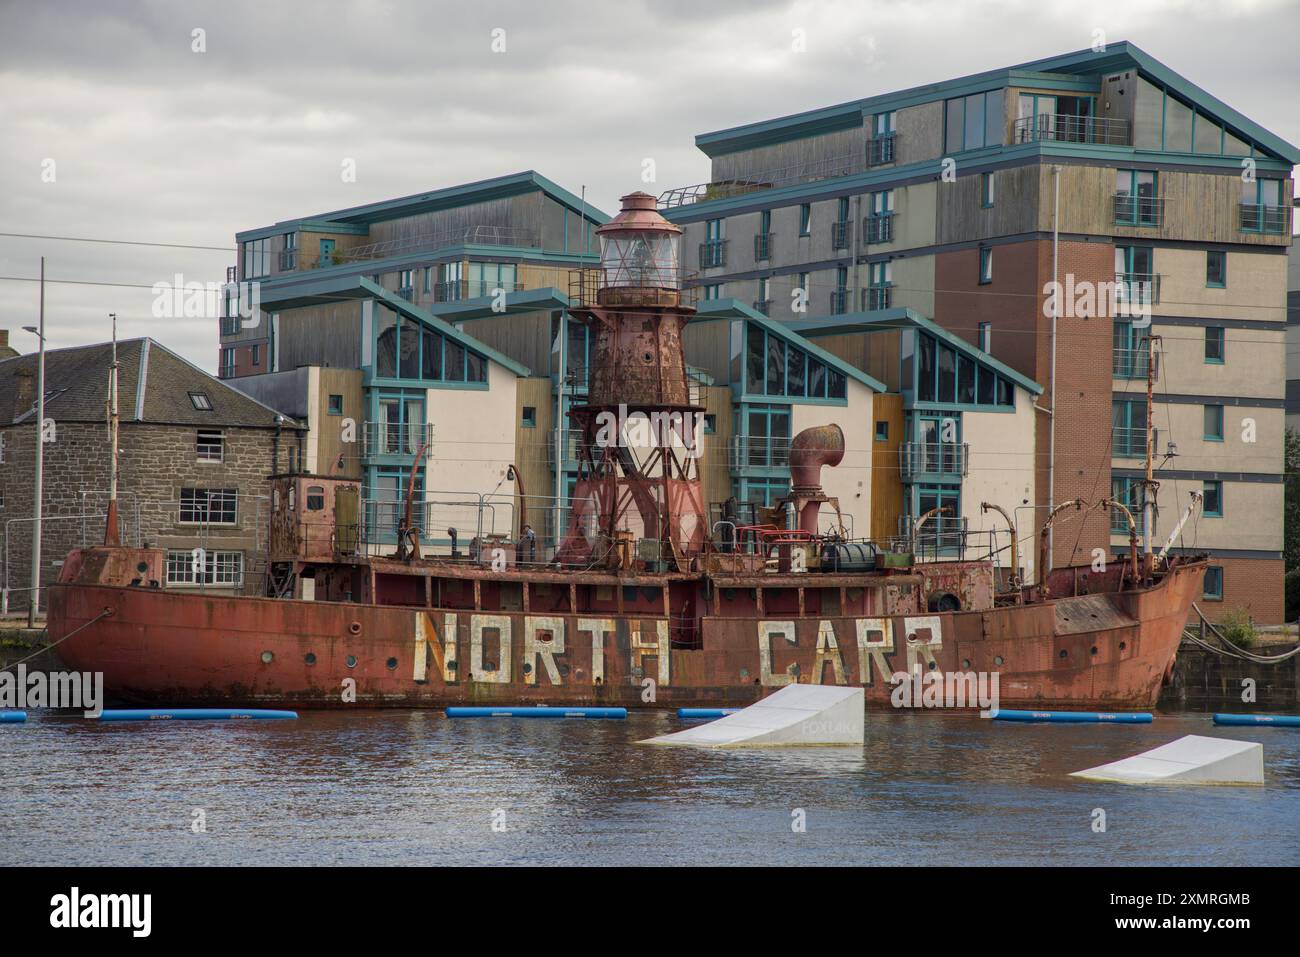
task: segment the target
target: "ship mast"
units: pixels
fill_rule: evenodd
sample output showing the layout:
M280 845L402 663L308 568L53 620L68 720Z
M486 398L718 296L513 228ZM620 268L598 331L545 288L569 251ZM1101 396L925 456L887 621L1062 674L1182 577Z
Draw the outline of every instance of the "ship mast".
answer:
M1147 340L1146 397L1145 472L1143 487L1143 541L1142 578L1148 580L1153 570L1152 544L1156 494L1158 486L1154 479L1154 448L1153 399L1156 356L1155 346L1158 336L1148 335Z
M109 421L110 458L109 496L104 543L107 547L120 545L117 496L118 488L119 454L119 436L118 365L116 334L116 313L109 313L112 324L112 360L109 373L108 417Z

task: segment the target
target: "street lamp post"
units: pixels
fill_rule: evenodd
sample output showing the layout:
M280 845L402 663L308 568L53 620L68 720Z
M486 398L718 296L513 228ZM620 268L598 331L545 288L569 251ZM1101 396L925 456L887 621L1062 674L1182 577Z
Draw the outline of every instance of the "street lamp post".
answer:
M44 308L44 257L41 257L40 280L39 328L27 327L23 329L37 335L39 341L38 362L34 506L34 518L32 540L31 591L28 618L28 628L35 628L40 591L43 472L43 435L45 388L44 381L45 363Z

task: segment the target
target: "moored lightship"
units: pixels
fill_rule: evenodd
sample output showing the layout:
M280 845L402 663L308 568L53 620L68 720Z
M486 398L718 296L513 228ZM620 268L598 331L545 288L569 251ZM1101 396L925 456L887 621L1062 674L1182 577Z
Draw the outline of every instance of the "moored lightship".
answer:
M471 541L467 555L422 557L413 516L414 468L393 554L369 555L357 532L360 488L355 480L299 474L273 475L268 564L277 595L303 593L294 583L311 581L310 599L180 593L163 588L164 551L118 546L111 519L105 545L72 551L50 593L49 633L70 668L104 672L107 691L127 701L182 704L435 707L463 703L665 706L744 705L790 682L861 684L869 704L888 707L896 673L998 673L1003 707L1118 709L1151 707L1172 667L1182 629L1203 577L1203 558L1138 555L1136 540L1121 561L1051 570L1033 584L997 578L992 558L925 561L849 536L820 475L844 456L844 431L835 424L802 431L790 444L791 490L774 507L751 514L735 503L720 503L720 520L710 525L697 468L700 408L691 401L681 334L695 313L680 282L680 230L655 212L653 196L634 192L616 218L600 228L602 268L576 277L571 315L592 331L594 370L586 404L571 411L581 459L567 529L550 562L540 562L524 515L516 536Z

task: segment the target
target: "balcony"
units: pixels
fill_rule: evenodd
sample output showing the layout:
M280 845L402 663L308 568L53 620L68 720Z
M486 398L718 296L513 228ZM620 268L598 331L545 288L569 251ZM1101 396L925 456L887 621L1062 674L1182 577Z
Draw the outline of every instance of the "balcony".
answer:
M553 429L550 433L550 441L548 445L548 465L553 472L556 466L557 438L561 459L560 470L567 472L576 471L583 459L584 443L582 430L576 429Z
M521 283L504 283L492 280L450 280L437 283L433 287L435 302L450 302L487 296L495 296L498 289L508 293L521 291L526 287Z
M1160 227L1163 222L1163 197L1135 196L1129 193L1116 192L1113 197L1114 224L1143 227Z
M1013 123L1013 144L1021 144L1040 141L1065 142L1085 144L1131 146L1131 130L1127 120L1097 117L1082 117L1058 114L1046 114L1035 117L1020 117Z
M1147 273L1116 273L1116 302L1122 304L1152 305L1160 303L1160 275Z
M887 285L866 287L862 291L863 308L868 311L881 310L891 308L892 294L892 287Z
M780 469L788 468L791 439L787 437L768 437L734 436L729 451L729 465L734 470L743 470L752 468L767 469L771 468Z
M1128 427L1116 427L1112 426L1112 456L1116 458L1145 458L1147 446L1147 432L1146 428ZM1152 429L1154 446L1158 447L1158 430Z
M840 287L831 292L829 310L831 315L839 315L847 312L850 299L848 289L844 287Z
M772 303L772 299L763 299L753 301L753 308L757 311L766 316L770 316L770 312Z
M852 238L851 221L839 221L831 223L832 243L832 248L837 250L849 248Z
M1150 356L1148 349L1144 348L1129 349L1125 348L1114 348L1112 368L1113 377L1123 379L1143 380L1147 379ZM1159 357L1157 353L1155 372L1155 378L1159 377Z
M424 458L432 458L433 426L429 423L412 423L364 422L362 435L363 443L362 454L364 458L389 455L396 456L413 456L423 443L425 447Z
M700 243L699 250L699 264L701 269L717 268L726 265L726 251L727 239L715 239Z
M867 141L867 166L875 166L887 164L894 162L896 154L896 146L897 132L892 132L875 135Z
M756 234L754 238L754 258L756 262L767 261L771 259L771 250L773 233L764 233Z
M1239 223L1241 231L1260 233L1270 235L1289 235L1291 231L1291 206L1282 206L1247 204L1239 204Z
M893 238L892 226L894 213L890 212L882 214L874 214L863 219L863 235L867 244L879 244L891 242Z
M969 445L964 443L934 443L906 442L900 446L900 473L903 483L938 478L964 478L968 473Z

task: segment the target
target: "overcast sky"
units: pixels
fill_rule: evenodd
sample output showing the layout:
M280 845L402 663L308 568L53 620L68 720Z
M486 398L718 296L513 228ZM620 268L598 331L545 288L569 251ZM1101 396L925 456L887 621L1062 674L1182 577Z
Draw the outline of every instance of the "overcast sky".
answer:
M320 2L298 5L260 0L218 2L0 2L0 232L216 247L200 250L0 237L0 324L22 352L35 349L35 337L18 330L36 321L38 286L39 256L47 256L46 324L51 348L107 339L107 313L117 312L121 337L150 335L205 367L216 370L216 321L152 318L150 286L181 273L187 282L222 281L236 230L532 168L611 213L620 194L639 187L652 191L708 180L708 161L693 145L694 134L1089 47L1100 29L1109 43L1127 39L1283 138L1300 144L1300 73L1295 56L1300 0L1004 0L904 0L786 3L745 0L617 2ZM356 182L344 182L340 172L346 159L355 160ZM655 183L640 180L645 159L655 163ZM505 51L493 52L493 30L504 30ZM194 52L194 30L203 29L205 52ZM794 51L795 30L803 31L806 50Z

